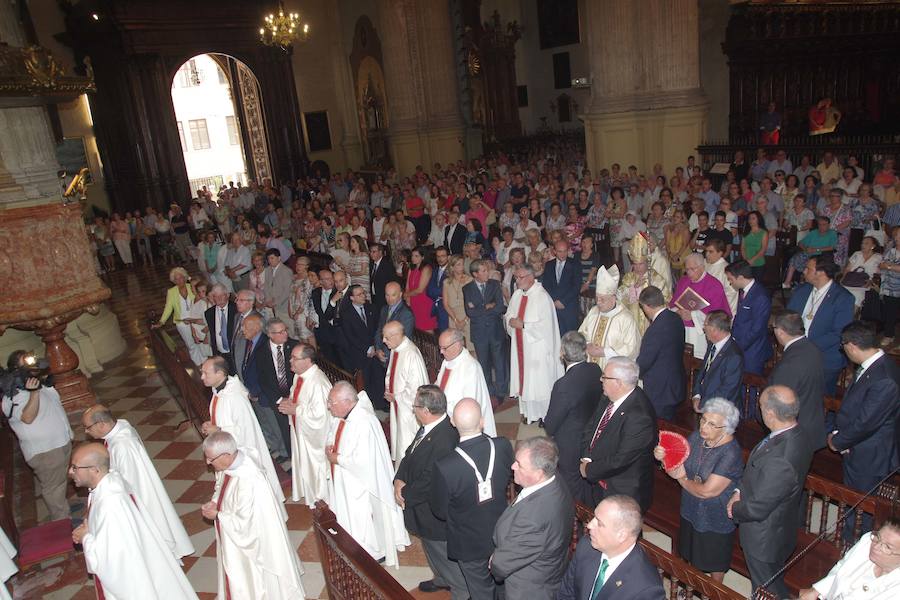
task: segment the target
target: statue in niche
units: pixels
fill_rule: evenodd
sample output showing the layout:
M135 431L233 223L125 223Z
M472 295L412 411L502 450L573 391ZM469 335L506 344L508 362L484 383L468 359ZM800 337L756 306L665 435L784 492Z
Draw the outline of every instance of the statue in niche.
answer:
M814 106L810 108L808 113L809 123L809 135L820 135L834 132L841 121L842 115L841 111L832 105L832 99L827 97L818 101Z
M363 107L366 126L368 130L373 131L381 129L383 125L382 108L378 92L370 74L365 88L363 94Z

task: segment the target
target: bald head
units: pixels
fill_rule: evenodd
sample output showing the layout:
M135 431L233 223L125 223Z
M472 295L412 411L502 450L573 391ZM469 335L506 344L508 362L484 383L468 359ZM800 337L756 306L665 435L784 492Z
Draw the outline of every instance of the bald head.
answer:
M473 435L481 433L483 429L483 425L481 408L477 401L471 398L462 398L456 405L454 409L451 421L458 431L460 436L469 435Z
M384 293L387 304L392 307L399 303L402 298L402 289L399 283L392 281L385 286L385 291Z
M109 455L103 444L93 442L79 445L72 453L69 473L76 487L85 487L93 489L108 472L110 466Z
M253 314L244 318L242 325L242 331L245 338L249 340L253 339L262 329L263 325L263 321L261 315Z

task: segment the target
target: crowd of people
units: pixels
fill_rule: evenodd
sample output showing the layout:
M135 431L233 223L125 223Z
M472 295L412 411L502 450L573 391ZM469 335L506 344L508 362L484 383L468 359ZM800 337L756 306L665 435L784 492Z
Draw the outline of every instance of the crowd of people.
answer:
M523 598L595 598L608 580L632 590L634 598L663 598L663 585L637 544L643 515L653 502L654 472L665 458L656 418L672 421L685 401L697 412L700 427L688 438L689 460L666 472L682 489L678 555L721 582L737 536L754 585L789 598L781 570L795 546L803 484L815 450L826 447L842 456L845 486L864 493L898 468L898 367L882 348L892 344L900 291L900 183L890 158L869 175L850 156L844 168L830 152L794 167L782 150L749 162L738 152L723 182L714 182L692 158L668 175L656 164L646 176L617 164L592 175L576 142L560 139L518 147L484 160L422 168L402 179L391 169L368 182L351 172L275 188L269 184L198 191L187 212L128 214L93 226L101 268L114 269L113 252L130 266L133 247L144 260L176 263L158 327L171 318L212 394L203 450L217 474L216 491L202 513L216 524L221 588L234 596L292 597L299 586L300 565L280 551L285 520L277 469L291 471L293 501L328 501L340 523L372 557L394 567L413 534L421 540L435 578L419 585L422 592L449 589L454 599ZM857 584L896 590L900 524L888 520L803 597L834 597ZM512 399L535 437L514 444L497 434L493 409ZM567 554L575 499L596 510L571 562ZM747 419L759 421L770 432L745 461L734 431ZM778 280L765 281L779 234L796 236ZM323 361L363 375L365 394L343 381L333 385L319 367ZM413 338L416 330L434 335L443 363L429 366ZM768 377L757 401L744 401L742 373ZM90 469L101 476L110 466L102 448L90 448ZM686 399L685 348L699 361ZM843 392L840 412L825 414L824 396ZM259 573L255 551L268 555L280 568ZM768 285L790 298L775 310ZM520 490L508 504L509 481Z

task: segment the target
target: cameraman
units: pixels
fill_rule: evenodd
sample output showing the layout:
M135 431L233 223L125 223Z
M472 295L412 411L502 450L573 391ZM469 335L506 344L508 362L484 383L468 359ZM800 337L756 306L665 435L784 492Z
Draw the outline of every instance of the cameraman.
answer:
M40 485L40 492L47 506L51 520L70 519L70 510L66 495L67 491L67 477L73 433L58 393L53 387L45 387L31 372L18 378L19 382L24 378L24 387L15 384L14 389L3 392L2 411L19 441L24 458L33 471ZM23 350L17 350L8 357L7 366L9 371L27 372L29 365L26 359L31 355Z

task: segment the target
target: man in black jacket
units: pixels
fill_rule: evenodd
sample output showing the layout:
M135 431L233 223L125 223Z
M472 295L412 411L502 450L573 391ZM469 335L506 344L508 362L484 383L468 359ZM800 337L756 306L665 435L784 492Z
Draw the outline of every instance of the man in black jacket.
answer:
M505 312L501 286L499 282L489 277L488 261L476 260L471 263L469 269L474 280L462 287L466 314L470 320L472 342L487 383L490 396L498 397L502 401L508 395L509 379L508 368L509 358L504 355L503 346L507 338L502 319Z
M791 389L783 386L772 386L763 390L759 400L760 414L771 433L751 451L740 484L740 488L735 490L727 506L727 513L739 526L739 538L750 574L753 591L765 584L767 589L782 599L791 597L782 575L769 582L784 565L796 545L800 516L800 502L813 453L808 438L798 425L799 402Z
M237 314L237 309L235 304L229 300L229 294L224 285L218 283L213 285L209 292L209 297L214 305L207 309L204 314L210 334L210 344L213 355L223 356L226 360L232 374L236 371L232 358L231 342L235 334L235 318Z
M375 243L369 247L370 265L370 296L374 314L378 315L386 304L385 295L385 286L390 282L398 280L395 268L390 257L385 254L385 249L383 245L379 243Z
M363 374L367 391L372 398L373 392L370 388L374 377L372 365L375 356L374 339L374 334L377 323L371 309L371 305L367 302L364 288L359 285L351 285L348 289L349 302L345 303L341 302L341 308L340 317L341 355L344 368L352 373L358 370ZM383 380L381 384L383 396Z
M510 470L515 457L509 440L501 437L492 438L482 433L483 425L481 407L475 399L465 398L456 403L452 420L461 437L456 450L437 462L430 499L431 509L438 518L447 522L447 554L449 559L457 561L465 579L470 598L474 600L493 600L496 586L489 569L489 559L494 550L492 535L497 521L507 506L506 490L510 479Z
M328 269L322 269L319 273L320 286L311 292L311 301L317 317L318 324L315 330L315 336L319 351L327 360L341 367L340 359L337 348L337 338L338 332L333 321L336 316L336 306L331 304L332 297L336 292L332 272Z
M825 447L825 430L823 397L824 393L824 385L822 355L818 347L805 337L805 328L801 315L793 311L785 310L775 316L773 323L774 337L784 349L781 359L775 364L768 381L769 385L782 385L791 388L798 400L800 406L798 420L800 427L809 438L813 451Z
M637 359L644 390L653 406L658 417L670 421L674 420L677 407L685 398L686 376L684 365L684 349L685 329L682 319L675 313L667 309L662 291L652 285L641 291L639 298L640 307L650 323L642 338L640 349Z
M395 500L403 508L405 525L408 531L421 539L426 558L435 578L418 584L422 592L432 592L442 589L449 589L454 600L468 598L468 590L458 564L447 557L447 523L435 517L431 510L429 500L434 480L434 467L437 461L452 453L459 440L459 436L446 414L446 397L439 387L434 385L423 385L418 389L413 409L417 420L421 426L413 442L408 448L398 467L394 482Z
M288 416L278 411L278 403L289 398L293 377L290 365L291 352L298 342L289 338L287 325L279 319L271 319L266 326L267 339L254 353L254 361L257 374L259 391L259 407L266 416L276 427L283 441L287 460L291 459L291 434Z
M596 363L586 361L586 341L583 335L575 330L565 334L561 339L561 357L566 366L566 373L555 382L551 392L549 408L543 423L546 433L556 441L559 451L559 475L564 480L572 497L582 497L581 488L586 486L586 481L582 477L579 469L581 456L581 438L584 427L602 399L601 386L597 385L601 381L602 371Z
M652 498L654 474L654 459L652 453L658 439L655 413L644 392L637 386L639 370L636 362L626 357L615 357L608 360L601 378L606 401L598 406L583 433L580 472L589 485L583 487L580 501L594 507L605 497L618 494L629 496L637 501L644 513L649 508Z

